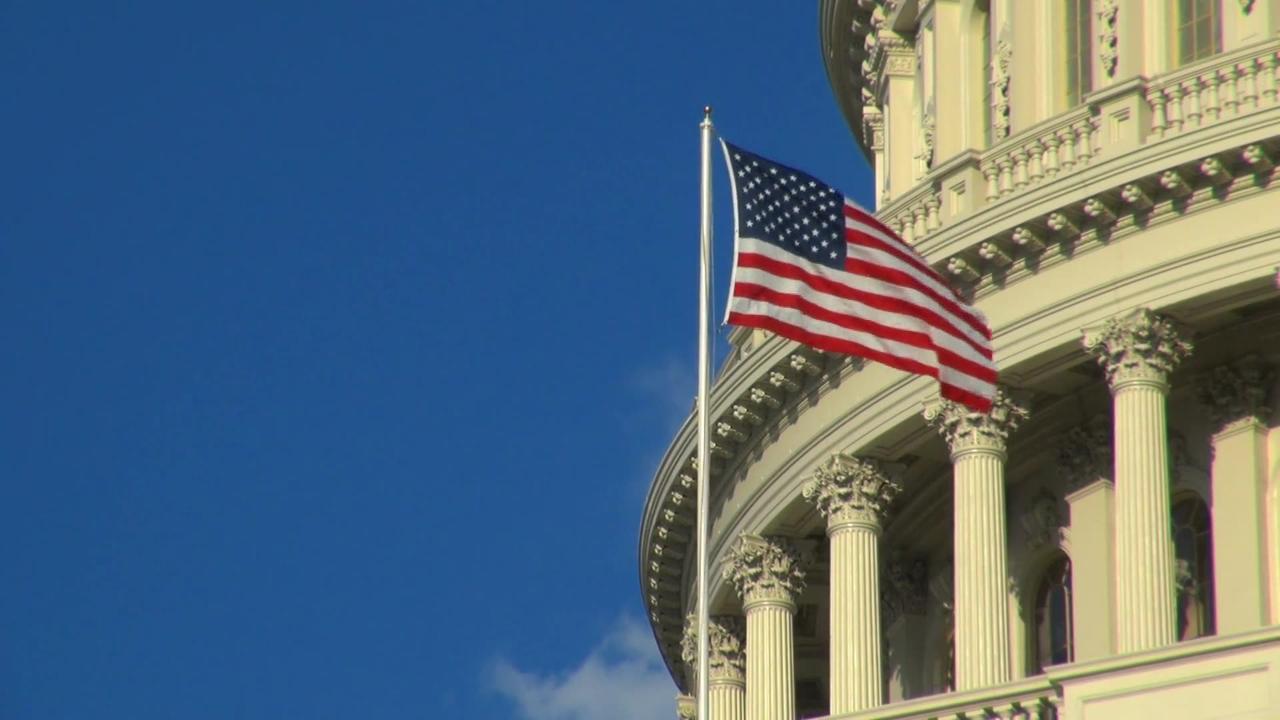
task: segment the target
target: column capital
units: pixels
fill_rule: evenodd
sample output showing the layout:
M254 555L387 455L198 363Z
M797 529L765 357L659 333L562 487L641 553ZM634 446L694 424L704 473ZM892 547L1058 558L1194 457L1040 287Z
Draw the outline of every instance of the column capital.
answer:
M696 699L691 695L681 694L676 696L677 716L680 720L695 720L697 716L697 708Z
M1057 463L1060 476L1066 481L1070 490L1079 489L1100 478L1110 478L1113 473L1112 433L1109 421L1103 417L1098 417L1083 425L1072 428L1063 435L1058 448Z
M1216 432L1220 432L1242 421L1261 420L1269 414L1268 391L1274 376L1272 369L1257 356L1249 356L1239 361L1214 368L1199 382L1197 390L1199 399L1209 410Z
M948 400L944 400L925 406L924 419L943 436L950 448L953 460L970 452L980 451L991 452L1003 455L1007 447L1008 436L1030 415L1025 405L1014 400L1007 388L999 387L990 410L986 413L978 413L961 404Z
M1113 392L1130 385L1143 384L1166 388L1168 375L1177 365L1191 353L1193 346L1171 320L1146 308L1140 308L1123 316L1108 320L1100 328L1085 331L1082 340L1085 349L1095 356L1104 369Z
M743 534L729 551L729 557L723 571L724 578L733 584L742 598L747 609L757 605L770 604L781 604L794 610L795 598L805 588L805 574L801 566L801 557L793 543L787 538L775 536L760 536Z
M900 485L890 478L887 469L879 460L840 453L834 455L819 466L802 490L803 497L813 503L828 522L828 534L850 525L872 525L878 529L890 505L902 489Z
M708 618L708 647L709 683L726 682L745 683L745 626L741 617L734 615L714 615ZM681 657L687 668L693 669L695 677L698 660L697 653L697 614L690 613L686 618L681 647Z

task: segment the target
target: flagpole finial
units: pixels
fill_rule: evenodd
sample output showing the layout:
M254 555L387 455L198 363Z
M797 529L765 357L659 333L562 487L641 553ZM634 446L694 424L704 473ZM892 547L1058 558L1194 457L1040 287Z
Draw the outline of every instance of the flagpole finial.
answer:
M710 121L712 112L712 107L709 105L705 105L703 109L704 113L704 120Z

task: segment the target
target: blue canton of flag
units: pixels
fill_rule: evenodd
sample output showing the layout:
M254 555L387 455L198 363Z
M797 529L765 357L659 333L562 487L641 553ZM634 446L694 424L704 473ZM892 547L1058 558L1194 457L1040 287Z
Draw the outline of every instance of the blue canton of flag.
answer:
M843 211L844 197L839 191L808 174L762 157L725 142L738 212L738 231L740 235L757 238L816 263L843 270L846 257L844 234L845 226Z

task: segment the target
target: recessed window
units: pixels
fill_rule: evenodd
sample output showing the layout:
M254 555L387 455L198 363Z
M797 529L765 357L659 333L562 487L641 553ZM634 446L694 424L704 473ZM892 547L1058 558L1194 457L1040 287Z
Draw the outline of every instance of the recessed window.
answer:
M1035 619L1036 626L1035 645L1035 673L1041 673L1048 666L1072 662L1073 656L1073 645L1071 571L1070 560L1064 555L1060 555L1043 574L1037 589Z
M1079 104L1084 96L1092 90L1091 48L1092 30L1090 7L1090 0L1065 0L1065 13L1064 20L1066 63L1066 93L1068 106L1073 107Z
M1207 58L1221 51L1221 36L1219 0L1179 0L1177 21L1178 35L1179 64L1183 65Z
M1175 503L1172 510L1174 544L1176 564L1177 602L1176 602L1178 640L1187 640L1215 634L1212 549L1210 518L1206 504L1197 497L1189 497Z

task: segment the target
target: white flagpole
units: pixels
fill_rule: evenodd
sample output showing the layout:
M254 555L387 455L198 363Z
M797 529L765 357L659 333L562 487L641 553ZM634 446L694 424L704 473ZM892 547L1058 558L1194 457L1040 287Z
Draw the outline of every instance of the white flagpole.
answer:
M711 170L710 163L713 128L711 120L711 107L706 105L701 125L701 233L699 297L698 408L698 470L696 512L697 554L697 632L698 654L697 691L696 695L698 720L710 720L709 711L708 624L709 620L708 593L708 518L710 462L709 453L709 420L711 273L712 259Z

